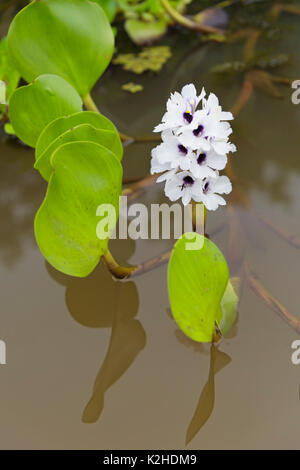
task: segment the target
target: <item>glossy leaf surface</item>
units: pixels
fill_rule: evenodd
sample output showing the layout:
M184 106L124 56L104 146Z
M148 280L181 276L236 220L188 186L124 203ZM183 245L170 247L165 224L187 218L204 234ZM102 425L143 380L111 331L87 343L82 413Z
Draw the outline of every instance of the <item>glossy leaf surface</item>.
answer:
M112 158L117 157L119 161L121 156L115 154L119 152L119 136L113 131L97 129L88 124L81 124L81 125L74 127L57 137L47 148L36 162L34 166L40 172L44 179L48 181L52 173L53 169L50 162L51 157L57 148L66 143L78 141L93 142L101 145L109 150L112 154Z
M39 0L28 5L17 14L11 24L8 34L8 45L9 51L21 75L28 83L40 75L49 73L59 75L68 81L79 93L83 97L88 93L107 67L111 59L114 47L114 38L110 24L104 11L95 3L85 0Z
M69 116L65 116L52 121L42 132L36 144L36 160L38 160L42 154L52 142L58 138L61 135L72 128L82 124L88 124L97 129L100 129L112 131L118 134L117 130L113 123L109 119L102 115L94 112L86 111L75 113ZM123 153L123 148L120 139L117 140L115 153L121 160Z
M41 75L31 84L18 88L13 94L10 99L9 112L11 123L18 138L31 147L35 147L38 138L43 129L52 121L59 117L80 111L82 107L82 102L80 96L72 86L62 78L56 75Z
M192 243L188 237L192 235L187 233L180 238L175 245L169 262L168 277L169 296L172 313L176 322L186 335L195 340L201 342L211 342L215 331L215 323L220 321L222 315L220 305L224 292L228 282L229 274L227 263L223 255L217 246L213 242L199 234L193 234L196 238L196 240L202 248L194 249L185 249Z
M117 158L105 148L97 144L89 142L73 142L61 145L52 156L51 161L54 170L50 179L46 196L36 216L35 223L35 233L37 242L42 253L48 262L58 270L66 274L81 277L87 276L97 265L102 255L107 249L108 239L100 240L96 234L96 229L99 219L96 215L97 207L101 204L112 204L118 215L118 199L121 192L122 168Z

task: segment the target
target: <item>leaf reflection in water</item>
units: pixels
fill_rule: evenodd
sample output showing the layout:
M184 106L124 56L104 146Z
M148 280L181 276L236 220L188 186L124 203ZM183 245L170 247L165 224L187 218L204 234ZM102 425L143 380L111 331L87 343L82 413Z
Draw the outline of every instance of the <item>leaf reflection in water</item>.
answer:
M94 423L99 419L104 407L104 396L108 389L124 374L134 361L139 353L144 347L146 343L146 334L141 324L135 317L137 313L139 302L137 288L133 281L122 282L113 280L109 272L102 266L97 267L91 275L83 279L70 277L63 275L47 264L47 270L53 279L66 287L66 303L69 311L74 320L84 326L92 328L111 328L111 334L109 346L105 358L95 379L92 395L83 412L82 419L83 423Z
M188 445L208 420L210 417L213 411L215 400L215 375L232 361L231 360L230 356L225 353L220 351L213 343L210 350L210 365L208 379L202 390L196 409L186 433L186 445Z
M116 309L114 316L109 347L105 358L95 380L92 396L85 408L82 417L83 422L92 423L98 420L102 412L104 405L104 395L108 388L112 385L123 375L133 362L146 343L146 337L145 332L140 322L133 317L132 312L125 308L121 298L124 300L124 290L128 289L128 285L131 284L135 287L134 283L130 282L125 283L117 282L119 291Z

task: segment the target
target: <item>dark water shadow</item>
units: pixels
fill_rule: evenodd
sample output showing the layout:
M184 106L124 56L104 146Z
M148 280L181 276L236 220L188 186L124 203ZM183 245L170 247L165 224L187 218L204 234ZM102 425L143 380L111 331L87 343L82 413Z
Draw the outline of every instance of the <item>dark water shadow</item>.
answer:
M215 375L232 361L231 360L230 356L218 349L219 348L212 343L210 351L210 365L208 379L202 390L196 409L186 432L186 440L185 444L188 445L208 420L213 412L215 401Z
M127 371L146 344L146 335L142 325L135 317L138 311L139 302L137 289L135 283L131 281L126 282L114 281L104 266L98 266L92 274L86 278L82 279L65 276L57 271L47 264L47 269L51 277L66 287L66 302L70 315L81 325L92 328L111 328L110 340L106 356L100 367L95 379L92 394L82 414L82 421L86 423L94 423L99 419L103 410L105 393Z
M180 329L176 329L175 334L178 341L183 345L193 350L195 353L203 355L210 358L210 362L208 378L201 392L199 400L197 404L196 409L187 430L185 444L187 446L191 442L208 420L212 414L215 402L215 375L229 364L232 360L229 355L219 350L219 345L212 344L208 350L207 343L201 343L194 341L185 335ZM238 313L236 320L230 331L224 339L232 339L238 334ZM166 310L168 316L173 319L170 308Z
M23 146L8 142L3 140L2 131L0 130L0 216L1 220L0 229L0 262L9 267L14 267L22 258L28 247L35 246L34 233L33 226L35 214L43 198L45 191L45 185L39 174L32 168L34 160L33 151Z

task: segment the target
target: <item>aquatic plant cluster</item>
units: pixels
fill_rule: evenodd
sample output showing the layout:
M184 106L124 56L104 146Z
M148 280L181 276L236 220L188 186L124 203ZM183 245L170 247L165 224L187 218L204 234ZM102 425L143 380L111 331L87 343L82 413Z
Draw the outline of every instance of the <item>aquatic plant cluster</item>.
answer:
M226 205L225 199L219 194L229 194L233 188L228 177L218 173L226 167L229 152L236 152L236 147L229 140L232 129L228 121L233 119L232 113L223 111L216 94L210 93L207 99L204 87L199 96L193 83L183 86L181 93L176 92L171 95L167 102L167 110L162 118L162 122L154 128L154 132L162 132L162 143L152 150L151 173L163 173L157 178L157 183L165 181L165 194L172 201L182 199L183 204L187 205L191 200L203 203L208 210L215 210L221 205ZM198 109L201 103L202 108Z
M199 95L193 84L187 84L180 92L174 92L167 103L167 109L155 132L161 132L162 142L152 151L151 168L152 175L131 183L122 191L122 171L123 143L127 145L139 142L160 141L159 136L130 136L120 133L112 122L100 113L90 94L91 90L108 66L115 51L113 30L102 0L38 0L30 3L14 17L7 35L0 43L0 79L6 83L0 86L0 116L13 133L28 146L35 148L35 166L49 186L35 220L35 234L37 243L46 260L57 270L71 276L82 277L90 275L101 259L115 278L125 278L142 274L168 261L168 288L171 311L178 326L187 336L198 342L215 342L227 335L236 321L240 282L245 280L255 294L299 332L299 322L262 286L245 261L243 244L239 245L242 224L231 206L229 211L230 230L228 241L228 252L235 255L230 274L226 259L216 244L205 235L206 209L213 210L226 203L222 195L231 193L232 187L228 175L235 180L233 167L224 169L236 147L229 141L232 132L230 121L237 116L256 88L266 89L273 96L280 96L274 84L291 84L291 79L264 72L263 67L279 64L277 59L259 61L255 46L261 35L261 30L244 28L234 36L229 28L222 35L218 29L218 41L245 40L242 59L245 66L238 68L243 75L241 91L230 112L223 111L216 96L211 92L207 97L204 88ZM104 241L96 235L100 214L96 211L99 206L112 206L116 215L111 231L118 221L120 194L134 199L156 181L165 181L165 193L172 201L181 199L184 205L193 202L192 211L186 211L191 217L193 231L184 233L169 251L149 260L144 260L137 266L120 266L109 250L110 228ZM162 65L162 51L165 58L170 55L169 49L161 45L160 53L152 48L117 59L118 63L139 73L146 70L157 71ZM181 17L179 23L191 29L205 33L205 40L217 40L211 29L202 24L195 29L195 22ZM299 241L276 227L272 222L260 217L269 228L299 248ZM299 8L291 4L271 8L271 21L282 11L299 14ZM237 186L233 196L243 205L248 205L248 201L241 187ZM196 233L198 208L204 216L201 233ZM128 90L137 92L142 86L132 82L125 85ZM19 86L20 78L29 84ZM200 248L190 249L191 243ZM276 29L274 23L268 30ZM223 169L227 176L220 174Z

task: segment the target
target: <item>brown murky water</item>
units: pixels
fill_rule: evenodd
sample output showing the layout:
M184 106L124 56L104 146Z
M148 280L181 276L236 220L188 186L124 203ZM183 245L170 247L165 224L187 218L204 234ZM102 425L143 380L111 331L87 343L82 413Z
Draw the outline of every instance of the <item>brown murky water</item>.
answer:
M299 336L245 286L241 296L238 322L230 338L222 341L216 351L189 341L178 329L170 316L167 291L166 265L128 282L115 282L101 264L87 279L75 279L63 275L46 265L35 243L33 231L34 215L43 198L45 186L38 173L32 170L33 152L9 142L2 136L0 151L0 275L1 297L0 337L7 344L7 365L0 366L0 448L5 449L92 449L183 448L188 440L187 449L242 448L299 448L300 417L299 412L300 367L291 363L291 343ZM299 148L300 107L290 101L291 89L281 88L284 99L278 100L256 91L234 124L234 140L239 148L231 161L255 212L269 217L279 226L294 234L300 234L300 171ZM94 90L94 97L102 111L128 134L148 134L161 117L168 93L191 81L217 93L226 109L232 105L239 92L240 82L219 83L207 72L211 66L228 59L228 49L213 45L190 51L183 47L165 67L163 74L135 77L112 67ZM266 287L296 316L300 317L299 286L299 252L264 226L244 208L237 208L246 221L248 237L245 241L245 256ZM111 250L121 262L138 263L171 248L172 241L127 241L112 242ZM127 146L123 162L126 177L144 176L149 170L150 144ZM282 46L295 52L294 62L285 68L285 75L300 78L300 63L293 46L298 44L295 32ZM225 207L208 216L208 234L229 217ZM160 185L139 198L138 202L159 202L165 200ZM144 91L135 95L125 94L119 86L131 80L144 84ZM228 232L227 228L211 237L226 254Z

